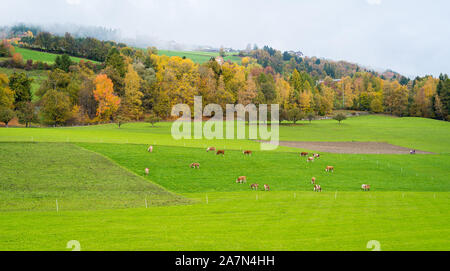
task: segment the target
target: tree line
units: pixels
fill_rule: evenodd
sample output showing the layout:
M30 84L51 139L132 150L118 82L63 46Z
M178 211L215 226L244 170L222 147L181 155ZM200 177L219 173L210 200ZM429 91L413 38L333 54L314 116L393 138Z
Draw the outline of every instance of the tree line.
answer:
M192 60L179 57L157 56L157 48L137 49L125 47L110 47L101 70L96 71L85 62L73 63L67 55L59 57L36 93L32 101L31 86L32 79L28 78L25 73L16 72L9 76L0 75L0 121L7 123L15 116L24 124L39 122L46 125L92 124L97 123L115 122L120 125L128 121L141 120L155 121L160 118L170 118L171 107L181 102L192 107L194 95L202 95L204 104L215 103L225 108L225 104L279 104L281 120L295 121L306 118L312 120L315 116L331 114L334 109L344 109L361 110L403 116L418 116L448 120L450 105L450 80L446 74L436 78L430 76L418 77L404 85L395 80L382 78L370 72L364 71L355 72L352 76L345 76L335 81L328 75L320 83L306 72L295 69L290 73L278 73L270 64L265 67L252 57L243 57L241 65L227 61L221 65L213 58L204 64L196 64Z
M125 44L112 41L103 41L90 37L74 37L69 33L67 33L63 36L52 35L50 32L43 31L34 36L27 36L20 39L19 45L25 48L59 54L66 54L77 57L85 58L101 62L104 62L109 51L113 47L121 48L126 46Z
M270 66L278 73L284 74L285 73L290 74L294 70L307 72L316 81L320 79L323 79L328 76L332 78L339 78L347 76L351 77L358 72L368 72L380 77L383 79L391 79L399 81L401 84L406 85L410 79L392 71L388 71L382 74L363 68L356 64L343 61L334 61L326 59L322 59L315 57L300 56L292 52L282 52L266 45L260 49L255 45L252 50L241 51L239 55L243 57L247 56L256 59L258 64L265 68L265 67Z

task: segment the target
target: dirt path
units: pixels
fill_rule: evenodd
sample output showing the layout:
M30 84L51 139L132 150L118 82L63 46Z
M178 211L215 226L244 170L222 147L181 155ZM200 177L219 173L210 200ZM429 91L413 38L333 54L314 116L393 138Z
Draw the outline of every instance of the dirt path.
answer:
M281 146L286 146L291 147L300 148L322 152L336 153L351 154L409 154L410 149L382 142L316 142L294 141L280 141L279 144ZM434 154L430 152L416 150L416 154Z

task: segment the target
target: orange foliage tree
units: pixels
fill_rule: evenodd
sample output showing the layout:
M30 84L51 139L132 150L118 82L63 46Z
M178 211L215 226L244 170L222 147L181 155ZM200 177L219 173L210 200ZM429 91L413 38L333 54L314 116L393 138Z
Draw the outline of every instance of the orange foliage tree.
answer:
M120 98L114 94L113 89L113 84L111 80L105 74L101 74L96 77L94 81L95 85L95 88L93 92L95 100L98 102L97 115L100 121L105 120L110 120L118 109L120 104Z

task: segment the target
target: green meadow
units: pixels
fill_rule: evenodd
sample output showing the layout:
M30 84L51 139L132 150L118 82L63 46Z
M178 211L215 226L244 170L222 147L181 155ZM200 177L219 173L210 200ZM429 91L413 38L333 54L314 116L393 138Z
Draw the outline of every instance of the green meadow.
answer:
M0 250L65 250L68 240L79 240L82 250L368 250L366 243L371 240L379 240L382 250L449 250L450 226L450 181L449 176L450 154L450 123L418 118L396 118L375 115L349 118L340 125L333 119L280 125L280 139L303 141L379 141L435 153L426 155L360 154L321 153L321 157L312 163L299 156L300 149L281 147L272 151L260 151L260 144L247 139L235 140L173 140L170 131L172 122L162 122L152 126L146 123L128 123L119 128L113 124L79 127L49 128L0 128L0 196ZM272 191L253 191L248 187L250 183L269 184ZM205 150L208 145L226 149L224 157ZM323 193L312 192L311 176L322 186ZM247 176L247 184L236 184L235 179L242 175ZM365 192L360 189L362 183L371 184L371 191ZM335 171L329 174L324 170L327 165L334 165ZM188 167L191 162L201 163L199 170ZM243 156L242 149L253 150L252 156ZM149 145L155 146L152 153L146 152ZM149 168L149 174L145 175L144 168Z
M55 54L46 52L42 52L24 48L18 47L14 47L16 53L20 53L25 61L28 60L39 61L50 64L53 64L58 54ZM85 59L86 58L82 58L70 56L70 59L75 62L79 62L82 60L86 61L90 61L94 63L98 63L97 61Z
M218 57L220 53L216 52L212 52L194 51L182 51L162 50L158 50L158 55L175 56L185 57L191 59L193 62L198 63L203 63L209 61L211 57ZM225 57L224 58L225 61L229 60L236 63L240 64L241 62L241 58L235 53L227 53Z

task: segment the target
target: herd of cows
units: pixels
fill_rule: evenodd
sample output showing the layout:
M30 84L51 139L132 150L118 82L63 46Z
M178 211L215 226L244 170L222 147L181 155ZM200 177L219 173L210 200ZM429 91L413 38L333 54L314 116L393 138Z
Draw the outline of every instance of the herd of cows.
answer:
M313 191L318 192L322 191L320 184L316 184L316 178L312 176L311 183L313 186ZM217 153L215 155L224 155L226 150L218 150L214 147L209 147L205 150L208 152L212 151ZM321 154L315 153L307 158L307 162L314 162L314 160L319 158ZM236 179L236 183L242 184L247 182L247 176L240 176ZM190 164L190 168L199 169L201 165L197 162L195 162ZM362 184L361 189L364 191L370 191L370 184ZM257 183L252 183L249 188L253 190L258 190L259 184ZM334 166L326 166L325 171L328 172L334 172ZM244 155L251 156L253 151L249 150L244 150L243 153ZM270 191L270 188L268 184L264 184L264 191ZM301 152L300 155L302 157L307 157L309 152ZM147 151L151 153L153 152L153 146L149 146ZM148 175L149 173L149 168L145 168L145 174Z

